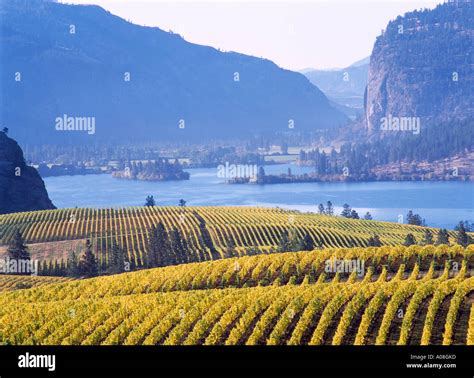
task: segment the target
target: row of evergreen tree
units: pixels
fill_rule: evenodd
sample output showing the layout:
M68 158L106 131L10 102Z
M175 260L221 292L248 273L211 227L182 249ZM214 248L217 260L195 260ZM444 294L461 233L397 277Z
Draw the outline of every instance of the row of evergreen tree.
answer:
M452 238L446 229L440 229L437 236L436 241L434 241L433 234L430 230L426 229L424 232L423 238L418 242L415 237L412 233L407 234L404 243L405 246L409 246L418 244L421 245L449 245ZM463 225L463 222L460 222L459 229L456 234L455 239L455 243L460 245L466 247L474 242L467 232Z

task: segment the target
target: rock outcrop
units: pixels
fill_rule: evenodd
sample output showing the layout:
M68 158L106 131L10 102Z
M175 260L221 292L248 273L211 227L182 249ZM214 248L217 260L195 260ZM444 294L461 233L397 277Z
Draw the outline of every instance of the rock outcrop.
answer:
M377 38L370 60L365 106L367 125L371 133L380 130L384 119L403 121L407 122L418 118L422 130L434 125L474 119L472 105L474 100L472 68L474 12L471 1L439 4L435 9L411 12L397 18L389 23L384 33Z
M44 183L35 168L28 166L25 162L22 151L18 144L12 139L7 136L4 132L0 132L0 214L37 210L51 209L55 208L48 196Z

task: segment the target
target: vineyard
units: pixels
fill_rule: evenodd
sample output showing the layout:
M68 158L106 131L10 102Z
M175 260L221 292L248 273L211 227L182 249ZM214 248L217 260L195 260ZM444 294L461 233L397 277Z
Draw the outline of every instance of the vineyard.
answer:
M0 292L16 290L23 289L40 286L51 284L65 282L69 279L62 277L44 277L32 276L10 275L0 275Z
M366 247L370 238L377 233L382 244L392 246L402 244L407 234L411 233L420 241L426 228L396 223L349 219L340 217L301 213L279 209L234 207L137 207L117 209L64 209L0 215L0 254L5 251L5 245L10 241L15 230L19 230L28 244L33 258L46 261L66 259L69 252L73 250L80 253L84 248L86 238L91 240L100 263L107 263L112 243L117 243L138 266L142 266L147 246L147 231L161 221L168 230L175 227L186 237L189 248L195 252L197 261L215 260L223 257L227 244L231 241L240 257L246 255L246 250L253 247L265 252L275 249L284 232L294 232L301 237L308 234L316 246L323 248ZM209 236L211 247L206 242L203 232ZM430 228L435 238L438 231ZM450 236L454 239L455 233L450 231Z
M184 345L206 344L211 345L271 345L408 344L440 344L445 345L474 344L474 247L463 248L459 246L389 247L377 248L328 249L305 252L250 256L152 269L90 279L56 283L24 290L0 293L0 340L5 344L77 345L143 344ZM350 271L328 270L328 261L360 261L362 269Z

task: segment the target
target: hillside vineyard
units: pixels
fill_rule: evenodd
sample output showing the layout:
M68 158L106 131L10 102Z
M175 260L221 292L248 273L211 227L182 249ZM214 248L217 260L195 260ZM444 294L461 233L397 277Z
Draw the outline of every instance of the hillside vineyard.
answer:
M112 276L66 282L51 283L27 290L0 293L0 334L4 344L112 345L159 344L172 345L219 344L274 345L372 344L381 345L474 344L474 280L472 276L474 248L421 246L407 247L357 248L254 256L152 269ZM328 259L359 259L366 262L363 274L345 272L327 273L325 266Z
M214 260L225 257L225 250L230 240L235 246L236 253L241 256L246 255L248 248L257 248L262 252L272 252L277 246L284 232L293 232L302 238L308 233L316 247L323 248L364 247L368 246L369 239L377 233L382 244L394 246L402 244L408 232L412 234L420 241L426 228L403 224L377 221L355 220L339 217L301 213L279 209L235 207L134 207L115 209L63 209L0 215L0 242L4 245L8 243L16 230L20 231L27 243L31 244L32 257L44 258L45 250L52 251L47 253L47 260L67 260L67 253L73 250L81 251L87 239L91 241L96 251L99 261L104 264L108 261L112 244L116 243L125 251L129 259L133 259L138 267L143 266L147 248L147 234L151 227L161 221L168 231L175 227L185 236L192 255L187 262ZM438 230L430 229L435 239ZM456 232L450 232L453 240Z

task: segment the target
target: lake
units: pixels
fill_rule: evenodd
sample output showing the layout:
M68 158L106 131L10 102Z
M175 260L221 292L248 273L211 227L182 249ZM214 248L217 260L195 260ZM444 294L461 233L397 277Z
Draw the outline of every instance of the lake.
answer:
M405 216L410 209L422 216L430 226L452 228L461 220L474 221L474 182L380 182L358 183L298 183L292 184L256 185L247 184L233 185L225 184L222 179L217 177L217 168L208 169L188 169L191 175L190 181L148 182L116 179L108 175L96 175L49 177L44 179L51 200L58 208L83 207L114 207L139 206L144 204L146 196L153 195L158 205L177 205L181 198L186 200L188 206L251 206L276 207L317 212L317 205L329 200L336 206L336 214L340 213L343 204L348 203L362 216L369 210L374 219L397 222L399 214ZM290 166L293 174L311 172L310 168L287 165L265 166L265 173L285 173Z

